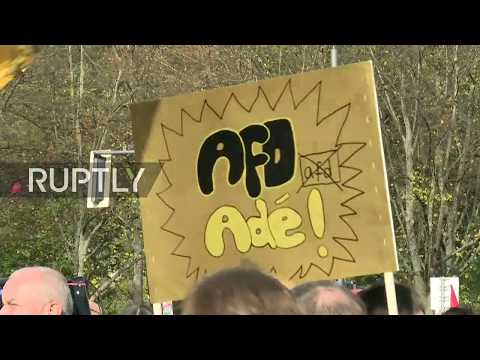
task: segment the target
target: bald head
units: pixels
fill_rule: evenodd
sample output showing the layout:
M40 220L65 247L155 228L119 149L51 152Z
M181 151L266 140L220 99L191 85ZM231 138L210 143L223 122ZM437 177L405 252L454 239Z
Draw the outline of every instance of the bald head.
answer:
M0 311L0 314L21 314L44 315L71 315L73 312L73 302L67 281L62 274L52 269L44 267L27 267L19 270L13 273L9 278L4 287L2 295L4 306Z
M348 290L338 285L331 283L322 282L318 284L313 283L306 292L301 292L301 295L297 299L300 305L307 314L318 315L365 315L366 313L365 306L359 298Z

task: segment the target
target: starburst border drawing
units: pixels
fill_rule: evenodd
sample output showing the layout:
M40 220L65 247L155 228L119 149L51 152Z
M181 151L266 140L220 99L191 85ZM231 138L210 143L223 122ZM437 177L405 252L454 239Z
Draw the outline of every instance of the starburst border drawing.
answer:
M351 182L361 174L362 170L352 166L348 166L348 162L366 146L366 142L340 142L343 129L350 116L351 103L349 102L335 109L324 116L320 117L322 85L322 81L318 81L300 100L296 101L294 92L292 88L292 80L290 77L286 82L279 96L275 101L271 100L261 85L257 86L256 98L248 105L243 104L233 90L220 110L215 108L205 99L198 116L194 116L182 107L180 111L180 129L176 130L162 123L161 125L163 140L166 146L167 157L159 160L161 171L168 184L165 188L155 194L169 210L170 214L165 222L160 226L161 230L180 238L170 254L186 261L186 278L194 277L197 281L200 274L200 265L192 269L192 255L181 253L180 249L186 237L168 228L168 224L175 214L175 208L166 202L162 195L166 193L172 186L164 166L168 162L172 160L167 133L177 136L184 137L184 121L203 122L207 110L219 120L222 120L232 103L236 103L247 113L252 112L260 99L264 100L273 113L284 96L289 93L294 110L300 107L305 100L311 96L317 96L315 120L316 126L320 126L323 122L344 110L345 115L335 141L335 145L338 150L347 144L356 147L347 158L339 164L339 168L355 171L353 175L341 182L342 187L351 190L355 193L340 204L349 211L337 217L351 230L353 237L332 237L333 241L345 250L350 258L343 258L332 255L332 260L328 269L323 268L312 260L306 268L302 263L289 277L289 281L298 275L301 279L307 276L311 269L315 267L328 276L330 276L334 268L336 261L355 263L355 258L349 250L342 242L359 241L357 234L347 218L358 215L357 211L348 203L363 195L364 191L352 185ZM276 274L277 270L273 265L269 271Z

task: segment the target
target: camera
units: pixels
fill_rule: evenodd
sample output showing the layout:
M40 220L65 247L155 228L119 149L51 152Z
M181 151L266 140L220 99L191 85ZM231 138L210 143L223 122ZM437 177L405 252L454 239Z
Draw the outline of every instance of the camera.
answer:
M91 315L91 313L88 298L88 287L86 279L82 277L78 277L68 280L68 285L72 296L73 304L73 315Z

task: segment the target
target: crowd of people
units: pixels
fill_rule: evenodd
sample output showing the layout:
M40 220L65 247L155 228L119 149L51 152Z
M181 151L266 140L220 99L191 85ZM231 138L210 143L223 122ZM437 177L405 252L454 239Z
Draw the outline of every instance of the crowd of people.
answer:
M186 315L387 315L388 311L385 287L381 282L355 292L331 281L311 281L289 288L277 279L257 269L248 267L238 267L224 270L205 277L194 286L186 298L181 303L179 313ZM74 311L74 301L66 278L56 270L44 267L28 267L16 271L9 277L2 290L1 298L3 305L0 310L0 315L72 315ZM423 315L427 313L425 306L413 288L396 283L396 293L399 315ZM132 305L121 313L127 315L152 315L150 307ZM473 315L471 308L450 308L442 315ZM90 311L92 315L102 315L102 309L98 305L90 301Z

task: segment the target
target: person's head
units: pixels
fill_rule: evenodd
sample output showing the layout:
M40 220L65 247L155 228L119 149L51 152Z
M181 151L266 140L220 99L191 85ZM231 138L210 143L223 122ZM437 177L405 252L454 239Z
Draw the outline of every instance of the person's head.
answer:
M366 315L366 310L365 306L360 298L347 289L332 282L326 281L315 281L300 285L292 290L300 306L306 314L313 315Z
M298 299L302 296L309 292L309 291L318 287L319 286L326 286L331 284L331 282L329 281L309 281L304 283L303 283L292 288L291 292L296 299Z
M121 312L120 315L153 315L153 312L150 307L143 305L131 305Z
M4 305L0 311L0 315L71 315L73 312L73 301L67 281L63 275L52 269L44 267L30 267L18 270L11 275L5 285L2 292L2 301Z
M395 288L398 310L399 315L425 315L425 307L416 291L406 286L399 284L395 284ZM382 282L371 286L359 292L358 296L362 299L366 306L368 315L388 315L388 309L385 286Z
M442 315L475 315L472 309L467 307L458 307L456 308L451 308L444 312Z
M197 284L182 305L182 313L188 315L289 315L302 314L289 290L278 280L254 268L238 267L220 271L205 278Z

